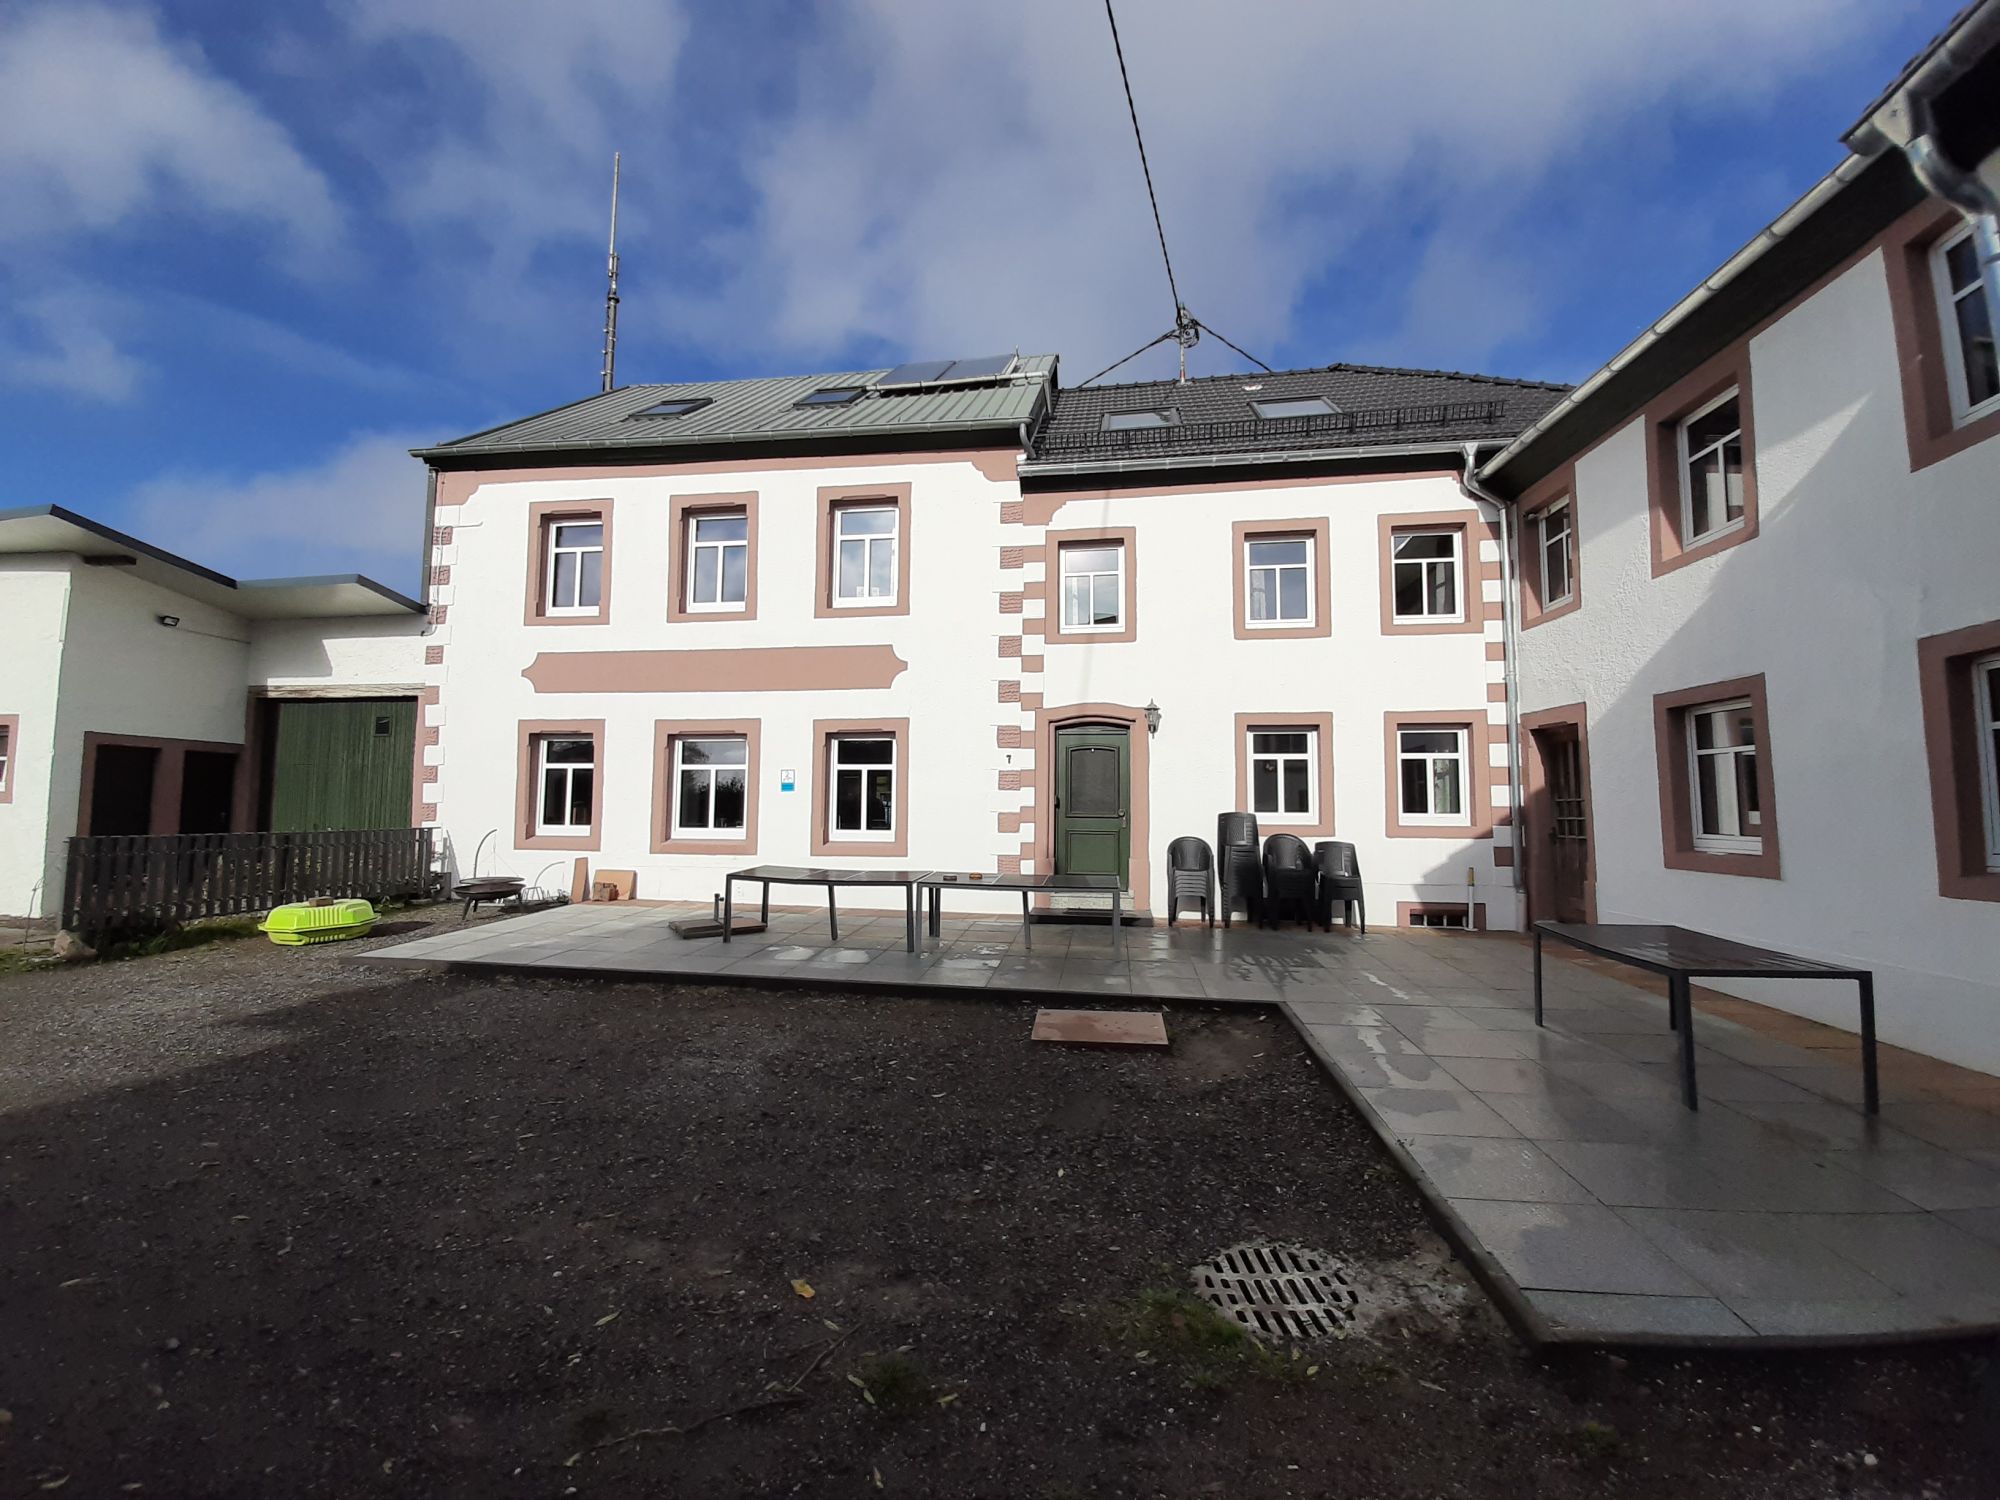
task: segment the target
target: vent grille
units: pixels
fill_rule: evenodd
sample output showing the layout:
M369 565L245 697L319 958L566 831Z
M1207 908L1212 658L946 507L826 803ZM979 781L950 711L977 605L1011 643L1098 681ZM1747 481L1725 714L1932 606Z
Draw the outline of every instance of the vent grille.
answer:
M1195 1293L1260 1339L1300 1342L1342 1335L1356 1322L1360 1296L1342 1265L1321 1252L1294 1245L1270 1243L1249 1243L1229 1248L1193 1269Z

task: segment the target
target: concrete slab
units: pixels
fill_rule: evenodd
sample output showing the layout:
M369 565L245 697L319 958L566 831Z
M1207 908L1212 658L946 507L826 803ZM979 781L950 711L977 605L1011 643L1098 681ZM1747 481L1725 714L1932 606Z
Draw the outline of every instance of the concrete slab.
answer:
M1162 1013L1152 1011L1118 1011L1041 1009L1037 1012L1031 1034L1032 1041L1099 1046L1144 1047L1167 1047L1169 1043Z

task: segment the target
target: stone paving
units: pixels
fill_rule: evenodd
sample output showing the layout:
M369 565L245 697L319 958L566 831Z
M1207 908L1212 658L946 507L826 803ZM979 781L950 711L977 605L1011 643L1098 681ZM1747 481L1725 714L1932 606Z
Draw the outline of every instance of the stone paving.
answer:
M674 938L665 923L695 908L579 905L472 923L449 933L366 955L375 964L779 984L1000 991L1028 997L1279 1005L1413 1181L1517 1326L1534 1340L1600 1343L1847 1342L2000 1330L2000 1079L1882 1046L1882 1115L1862 1115L1856 1038L1764 1007L1696 991L1700 1111L1679 1104L1664 1001L1642 975L1546 949L1546 1028L1533 1025L1529 947L1518 936L1130 928L1122 959L1105 927L1037 924L1030 952L1017 920L950 918L926 953L906 954L902 916L844 915L837 945L820 914L774 911L770 931L723 942Z

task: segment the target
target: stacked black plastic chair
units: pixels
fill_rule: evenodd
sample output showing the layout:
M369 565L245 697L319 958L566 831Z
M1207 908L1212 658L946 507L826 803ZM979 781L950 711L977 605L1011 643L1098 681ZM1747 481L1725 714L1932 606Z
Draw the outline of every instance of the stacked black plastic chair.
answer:
M1365 900L1354 844L1340 841L1322 841L1314 845L1313 856L1318 876L1318 911L1321 922L1330 933L1333 925L1333 909L1336 902L1342 905L1344 925L1353 925L1358 915L1360 932L1366 933Z
M1275 833L1265 841L1263 850L1264 912L1268 925L1275 926L1286 915L1310 927L1314 918L1317 874L1311 854L1303 840L1292 834Z
M1167 851L1168 872L1167 895L1168 905L1167 922L1170 927L1175 925L1178 911L1183 901L1195 901L1207 925L1214 926L1214 861L1212 852L1206 841L1194 836L1182 836L1171 841Z
M1233 907L1240 902L1248 919L1254 923L1261 919L1263 887L1257 820L1253 813L1227 812L1218 816L1217 852L1220 904L1223 926L1228 928Z

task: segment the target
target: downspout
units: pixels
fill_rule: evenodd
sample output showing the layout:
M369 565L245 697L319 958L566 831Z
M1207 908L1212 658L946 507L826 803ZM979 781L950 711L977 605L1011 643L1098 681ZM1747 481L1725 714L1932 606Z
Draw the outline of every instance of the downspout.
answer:
M1976 173L1963 168L1946 156L1933 134L1928 100L1912 94L1906 107L1914 134L1901 147L1914 176L1929 194L1952 206L1969 223L1987 302L2000 319L2000 194Z
M1523 822L1523 764L1516 669L1518 647L1514 582L1513 505L1485 488L1477 476L1478 443L1464 443L1460 485L1467 497L1495 508L1499 525L1502 573L1503 675L1509 756L1511 825L1513 830L1515 858L1511 867L1513 887L1518 896L1525 888L1525 828Z

